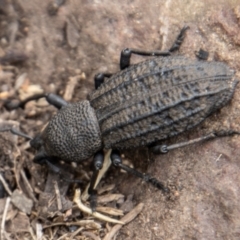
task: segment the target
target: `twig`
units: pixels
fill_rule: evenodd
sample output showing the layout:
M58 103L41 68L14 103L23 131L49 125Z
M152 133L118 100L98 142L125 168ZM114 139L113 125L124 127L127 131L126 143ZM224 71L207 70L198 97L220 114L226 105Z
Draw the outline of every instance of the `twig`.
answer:
M86 77L84 73L82 73L73 77L69 77L69 80L67 84L63 98L67 101L71 101L72 99L72 95L73 97L74 90L78 82L83 79L86 79Z
M1 226L1 240L4 240L3 236L5 231L5 223L7 215L7 213L9 206L11 200L10 197L7 197L5 205L2 219Z
M29 229L29 231L33 240L38 240L36 236L35 237L34 232L31 226Z
M60 193L57 181L54 181L54 187L57 200L57 204L59 212L61 209L62 211L62 205Z
M101 225L97 223L92 220L80 220L82 221L74 222L62 222L54 223L50 225L43 226L43 229L51 228L53 227L65 225L63 226L73 226L71 225L80 226L84 226L88 225L93 229L100 229L101 227Z
M76 231L71 234L70 239L70 240L74 238L77 234L83 230L84 228L83 227L76 230Z
M122 194L108 194L100 196L98 198L98 203L106 203L114 201L118 201L119 199L123 199L124 197L124 195Z
M100 195L104 193L105 192L109 192L115 188L115 184L111 184L109 185L103 186L102 188L98 189L98 194Z
M99 212L113 216L122 216L124 215L122 210L114 208L106 207L98 207L95 209Z
M35 203L39 202L38 201L35 197L33 193L33 190L26 176L24 171L22 170L21 169L20 173L23 180L26 185L26 187L28 191L29 194Z
M145 204L141 203L139 204L130 212L124 216L121 220L125 224L126 224L133 220L142 210L144 206L144 205ZM111 240L115 235L121 228L123 225L118 224L114 226L109 233L106 234L103 240Z
M120 221L117 220L106 216L97 212L92 212L92 210L84 205L82 203L80 199L81 192L80 189L77 189L76 188L74 197L73 202L75 202L76 203L80 210L97 218L106 222L118 223L119 224L124 224L124 222Z
M13 195L12 194L12 192L8 186L8 185L5 180L0 173L0 180L2 183L9 196Z
M68 232L64 234L59 238L56 240L67 239L67 237L69 234L69 232ZM53 237L53 239L54 239L54 238Z
M110 166L111 164L110 155L112 150L111 149L107 151L104 156L104 161L102 169L99 172L98 177L95 184L94 189L95 189L102 178L103 176L106 172ZM89 197L88 191L90 184L88 184L88 185L84 191L81 198L84 201L86 201Z
M100 238L93 233L91 232L82 232L82 236L83 235L87 237L89 237L94 240L100 240Z
M43 231L42 224L38 223L37 223L36 224L36 230L37 240L41 240L43 236L43 232L42 229Z

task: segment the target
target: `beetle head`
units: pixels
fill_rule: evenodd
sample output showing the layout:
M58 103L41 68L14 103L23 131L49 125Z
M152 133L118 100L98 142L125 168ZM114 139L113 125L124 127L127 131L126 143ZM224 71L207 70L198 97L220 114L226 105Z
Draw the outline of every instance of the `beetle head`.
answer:
M90 105L89 101L84 101L71 104L69 104L61 108L53 118L51 119L46 127L39 136L35 137L35 139L31 141L32 146L36 149L42 151L49 156L51 156L66 161L70 161L79 162L88 158L100 149L102 148L101 134L97 119L94 110Z

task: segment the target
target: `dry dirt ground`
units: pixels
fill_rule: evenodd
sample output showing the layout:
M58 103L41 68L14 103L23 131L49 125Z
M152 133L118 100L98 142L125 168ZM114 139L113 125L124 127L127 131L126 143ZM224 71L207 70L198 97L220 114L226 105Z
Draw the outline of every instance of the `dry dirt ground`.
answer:
M164 0L146 1L140 0L122 1L51 0L46 1L30 0L0 0L0 121L1 129L12 126L31 136L36 135L56 111L54 107L48 105L45 101L29 102L24 109L8 111L3 107L6 99L23 99L32 94L43 92L52 92L63 96L66 100L74 102L86 99L88 93L94 89L93 78L97 72L118 72L120 51L126 47L136 48L145 50L166 49L171 45L182 26L186 25L191 26L179 53L195 59L194 52L201 48L210 52L209 59L225 62L233 68L239 79L240 57L240 0L225 1L213 0L196 1L190 0ZM126 214L141 202L144 208L135 219L121 228L119 232L113 234L113 239L149 239L153 240L168 239L214 239L229 240L240 239L240 207L239 203L240 193L240 136L235 136L218 139L172 151L165 155L154 156L146 149L124 152L125 159L141 171L147 172L166 184L171 188L171 195L166 195L138 179L127 175L112 168L99 186L99 194L106 195L98 205L119 208ZM46 166L41 166L33 163L34 152L26 140L6 132L0 135L0 144L1 160L0 165L1 179L6 185L0 187L1 239L111 239L108 233L112 231L113 224L94 219L78 210L73 201L74 190L78 187L84 189L92 172L87 161L77 166L68 166L63 175L67 178L83 179L83 184L68 184L57 175L50 172ZM240 90L238 85L231 103L217 112L200 126L192 131L170 140L168 144L198 137L217 129L230 129L240 130L239 122L240 110ZM132 63L142 61L143 57L132 57ZM115 199L110 201L112 195Z

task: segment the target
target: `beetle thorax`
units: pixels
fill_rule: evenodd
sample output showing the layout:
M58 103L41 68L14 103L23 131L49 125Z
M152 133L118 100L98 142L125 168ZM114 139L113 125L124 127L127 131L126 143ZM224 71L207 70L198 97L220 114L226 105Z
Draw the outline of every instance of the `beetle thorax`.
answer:
M94 110L90 105L89 101L83 101L73 104L69 104L61 109L52 119L47 126L43 132L42 135L43 142L46 153L50 156L54 156L66 161L73 161L78 162L85 159L89 158L91 156L102 147L101 135L97 119Z

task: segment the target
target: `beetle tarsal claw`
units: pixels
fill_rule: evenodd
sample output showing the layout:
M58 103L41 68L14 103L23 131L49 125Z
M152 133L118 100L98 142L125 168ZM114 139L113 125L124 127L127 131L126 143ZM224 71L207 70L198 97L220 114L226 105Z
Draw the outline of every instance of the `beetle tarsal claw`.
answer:
M97 212L92 212L92 210L86 206L81 202L81 193L80 189L76 189L73 201L76 203L80 210L84 212L85 213L89 214L103 221L108 222L119 224L126 224L123 222L109 217Z
M162 145L160 150L162 154L163 153L167 153L168 151L168 146L166 145Z

